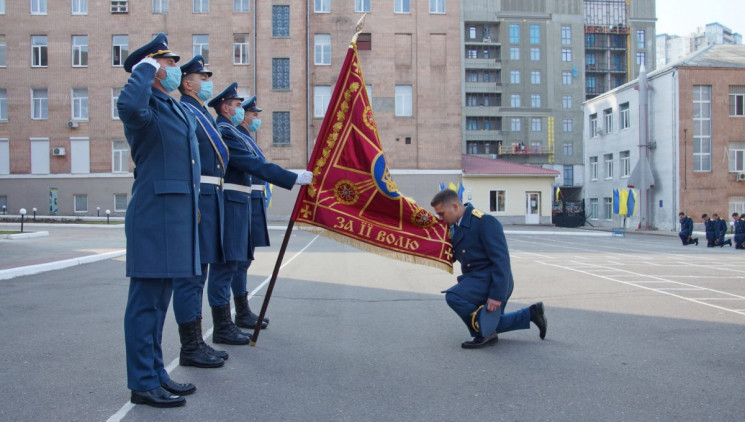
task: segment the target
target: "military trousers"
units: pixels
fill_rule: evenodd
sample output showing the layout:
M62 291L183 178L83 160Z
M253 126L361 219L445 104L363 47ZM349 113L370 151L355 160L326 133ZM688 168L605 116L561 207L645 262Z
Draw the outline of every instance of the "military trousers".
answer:
M226 305L230 303L231 286L234 275L236 273L237 267L240 261L226 261L228 262L210 264L207 288L208 301L211 307L217 307Z
M505 309L507 302L506 300L501 302L500 311L500 318L495 332L499 333L522 329L526 329L530 328L530 308L525 308L505 314ZM466 300L454 293L448 291L445 296L447 303L463 321L466 325L472 337L480 335L485 336L492 333L478 333L474 331L471 325L471 314L476 311L481 304L474 304Z
M245 294L247 291L247 271L253 261L252 259L247 261L241 261L237 263L236 270L234 274L231 282L231 286L232 292L234 297L238 297Z
M173 281L173 307L176 320L178 324L185 324L195 320L202 315L202 304L204 287L207 279L208 269L208 264L201 264L201 275L187 278L175 278Z

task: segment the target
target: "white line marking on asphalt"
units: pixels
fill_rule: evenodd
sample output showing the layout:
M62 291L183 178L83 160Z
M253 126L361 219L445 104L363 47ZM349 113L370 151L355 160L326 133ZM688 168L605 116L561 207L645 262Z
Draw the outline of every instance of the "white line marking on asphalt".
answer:
M38 274L44 272L66 268L78 265L90 263L118 257L125 255L125 249L112 252L97 254L57 261L0 270L0 280L4 280L22 276Z
M106 420L109 422L118 422L122 420L135 405L130 402L127 402L114 414ZM317 235L312 239L301 249L294 255L280 266L280 270L289 264L309 247L321 235ZM251 291L248 297L250 299L271 280L271 276L269 276L255 289ZM176 358L165 368L168 373L172 372L178 365L178 358ZM203 337L206 341L210 338L213 332L213 327L211 327L203 333ZM231 314L234 315L235 311L231 309Z

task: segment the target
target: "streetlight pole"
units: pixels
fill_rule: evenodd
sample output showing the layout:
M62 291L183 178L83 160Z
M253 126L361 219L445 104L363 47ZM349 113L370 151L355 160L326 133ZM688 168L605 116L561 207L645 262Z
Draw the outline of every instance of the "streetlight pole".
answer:
M20 212L21 218L21 233L23 233L24 229L24 220L26 213L27 215L27 211L25 208L21 208L19 212Z
M107 220L107 224L109 224L109 219L111 211L108 209L106 210L105 211L105 212Z

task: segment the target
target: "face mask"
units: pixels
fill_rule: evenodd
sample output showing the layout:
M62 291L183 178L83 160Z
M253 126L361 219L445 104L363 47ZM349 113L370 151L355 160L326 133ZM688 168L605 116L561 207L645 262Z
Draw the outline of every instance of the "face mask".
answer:
M235 110L235 114L231 117L231 123L235 126L239 125L243 120L244 118L245 112L243 108L242 107L238 107L233 110Z
M166 91L167 92L171 92L178 88L181 82L181 76L182 76L180 68L175 66L165 68L166 74L166 78L161 80L161 84Z
M212 96L213 92L213 82L211 81L201 81L200 87L200 91L197 93L197 97L203 101L206 101Z
M258 130L261 125L261 119L255 118L249 126L249 131L254 132L258 131Z

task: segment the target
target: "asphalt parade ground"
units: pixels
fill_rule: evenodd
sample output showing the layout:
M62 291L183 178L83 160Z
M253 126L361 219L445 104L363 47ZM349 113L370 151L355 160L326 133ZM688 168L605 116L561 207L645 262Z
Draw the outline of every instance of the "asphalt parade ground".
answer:
M178 366L179 339L172 311L168 312L163 341L164 360L174 381L195 383L198 389L182 408L164 409L129 405L124 354L123 318L128 286L122 252L125 242L123 229L49 224L49 237L0 241L0 360L0 421L403 421L534 420L661 421L740 420L745 412L745 252L729 247L681 246L676 235L627 234L619 238L603 232L552 228L506 227L516 285L507 311L543 300L549 325L546 340L540 341L537 328L501 334L497 345L476 351L459 347L469 334L439 293L455 282L455 275L362 252L311 233L295 229L267 312L272 321L253 347L217 345L231 354L224 367L212 370ZM272 247L257 250L257 261L249 269L250 306L258 312L285 230L270 230ZM110 259L62 267L37 266L91 256ZM211 315L204 299L204 328L207 342L211 344ZM13 275L19 267L52 269L28 275Z

